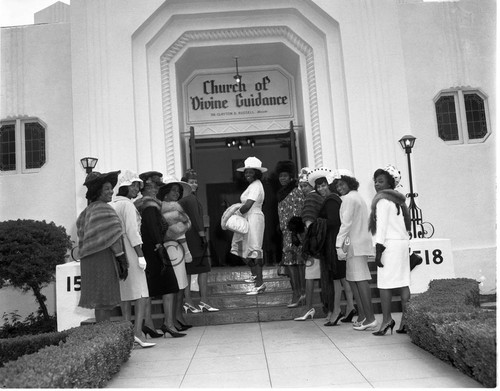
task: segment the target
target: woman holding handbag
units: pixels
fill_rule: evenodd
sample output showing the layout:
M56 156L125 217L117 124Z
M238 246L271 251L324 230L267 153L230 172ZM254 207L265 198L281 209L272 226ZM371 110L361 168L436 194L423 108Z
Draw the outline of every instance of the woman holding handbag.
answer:
M380 292L383 320L380 330L372 334L383 337L390 328L392 334L395 323L391 315L392 289L400 288L403 316L400 328L397 332L404 333L406 329L404 319L407 303L410 297L409 233L410 221L404 195L395 190L401 179L401 175L395 167L389 165L383 169L377 169L373 176L374 186L377 193L372 202L369 223L369 229L372 235L376 250L375 261L377 265L377 286Z
M371 275L368 265L368 256L373 255L373 247L371 238L368 228L368 209L366 203L358 192L359 183L349 170L338 169L335 174L336 178L333 183L341 197L342 201L340 209L341 226L336 241L336 251L339 259L346 259L346 277L358 306L358 317L354 325L354 330L361 330L376 329L377 325L371 301L371 290L370 285ZM355 314L355 310L351 311L342 322L350 322Z
M249 295L256 295L264 292L266 288L263 278L262 270L263 268L263 252L262 247L264 235L265 223L264 215L261 208L265 198L264 188L261 181L262 174L267 172L267 168L262 167L262 163L257 157L248 157L244 162L244 167L238 168L237 172L243 172L246 180L249 184L246 190L241 194L240 198L242 205L236 213L243 216L247 219L249 228L247 233L243 234L234 233L231 246L231 253L243 259L250 268L252 275L249 282L254 281L254 288L246 294Z
M291 219L295 216L299 218L304 202L304 195L298 187L295 177L295 164L291 161L278 161L275 172L281 186L277 193L278 207L279 225L282 236L282 259L281 264L285 265L289 276L293 293L291 302L287 308L294 308L299 306L305 304L305 262L302 256L302 246L294 241L292 233L288 226Z
M132 199L136 198L142 185L142 181L137 174L126 170L119 175L117 187L118 189L117 195L111 205L119 216L124 234L123 236L124 240L125 251L129 264L129 269L128 278L124 281L120 281L121 306L123 319L131 322L131 302L135 301L135 322L134 326L135 342L143 348L153 347L155 344L142 341L142 328L144 320L146 303L149 296L147 283L145 274L146 262L142 250L142 239L140 233L140 226L141 220L140 215L133 203Z
M112 309L121 303L119 280L126 280L128 272L128 262L124 251L122 226L119 218L114 209L108 203L112 201L113 189L117 182L118 175L121 171L116 171L102 174L95 171L87 175L84 185L87 189L86 197L89 202L88 206L83 210L76 221L81 271L81 294L79 302L80 307L94 309L96 322L110 320Z
M204 310L211 312L216 312L220 310L207 304L207 288L208 274L211 269L210 260L208 254L208 244L205 232L203 217L203 208L196 195L198 187L198 177L197 172L193 169L188 169L180 180L189 184L193 191L188 195L180 199L179 203L188 216L191 222L191 227L185 234L188 247L192 257L192 262L186 264L186 269L188 276L188 285L185 289L185 300L184 309L186 313L190 311L194 313L198 313ZM191 296L191 292L190 285L192 276L197 278L200 294L200 309L194 307Z

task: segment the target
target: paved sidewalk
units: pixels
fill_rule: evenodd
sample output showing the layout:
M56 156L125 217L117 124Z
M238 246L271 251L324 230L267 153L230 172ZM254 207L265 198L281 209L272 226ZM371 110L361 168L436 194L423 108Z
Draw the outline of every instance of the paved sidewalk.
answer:
M316 319L303 322L285 321L194 327L186 332L186 337L174 339L170 337L156 339L157 345L149 349L134 349L129 360L108 384L108 388L304 388L311 387L386 388L482 388L481 384L411 343L408 336L396 334L377 337L368 332L355 332L349 324L332 327L323 327L324 319ZM401 313L393 315L398 328ZM381 314L376 318L381 321Z

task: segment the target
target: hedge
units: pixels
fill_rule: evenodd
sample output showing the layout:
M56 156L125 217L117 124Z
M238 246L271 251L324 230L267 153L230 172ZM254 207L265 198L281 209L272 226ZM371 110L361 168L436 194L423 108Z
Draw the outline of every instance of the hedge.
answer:
M128 359L134 343L132 324L126 321L118 322L104 322L93 325L83 326L67 330L66 342L60 341L58 345L45 347L32 354L25 355L14 361L7 362L4 367L0 369L0 387L7 388L92 388L103 387Z
M53 345L57 345L61 342L66 340L68 333L66 332L53 332L42 334L16 337L14 338L0 339L0 367L3 367L6 362L12 361L22 356L34 353L47 346Z
M454 279L432 280L427 291L411 299L408 304L406 313L408 330L412 342L444 361L449 362L461 371L487 387L496 387L496 311L483 310L479 306L479 289L478 284L475 280L462 278Z

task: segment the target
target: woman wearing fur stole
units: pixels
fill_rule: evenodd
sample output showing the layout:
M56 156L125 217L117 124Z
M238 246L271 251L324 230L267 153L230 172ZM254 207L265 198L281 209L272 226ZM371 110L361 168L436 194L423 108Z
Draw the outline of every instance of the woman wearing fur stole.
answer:
M302 257L301 244L293 239L292 231L287 227L290 221L295 215L301 223L303 221L299 218L304 202L304 196L302 192L298 187L295 177L295 166L293 161L278 161L275 172L278 177L279 182L281 186L277 193L278 207L279 225L282 236L282 259L281 263L286 266L288 272L293 293L292 300L288 307L293 308L305 304L305 261Z
M404 319L407 303L410 297L409 233L410 221L404 195L393 189L399 184L401 177L399 171L394 167L389 165L385 168L376 170L373 177L376 194L372 202L369 223L369 229L372 234L376 249L377 279L377 287L379 288L383 315L383 320L380 330L372 334L383 337L390 327L392 333L395 323L391 315L392 288L401 288L401 300ZM397 332L404 333L406 328L402 319L402 324Z
M179 331L189 329L191 326L186 324L183 314L184 291L188 286L188 278L186 268L186 263L192 262L192 257L187 245L185 233L191 228L191 223L189 217L177 201L191 193L191 188L189 184L185 182L179 181L174 176L168 176L164 178L164 185L160 187L157 197L162 202L161 211L162 215L168 224L168 228L165 234L164 242L177 241L182 247L184 256L172 262L180 290L176 296L174 305L177 322L181 325Z

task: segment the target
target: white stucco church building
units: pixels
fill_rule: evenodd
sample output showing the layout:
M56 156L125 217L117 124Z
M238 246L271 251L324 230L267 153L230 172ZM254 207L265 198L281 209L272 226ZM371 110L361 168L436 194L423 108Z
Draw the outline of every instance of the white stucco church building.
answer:
M70 5L59 2L35 14L35 24L1 28L0 165L0 219L38 219L63 225L76 241L76 218L86 205L82 157L97 157L96 172L130 169L137 172L155 170L180 177L187 168L194 167L199 173L199 197L205 207L207 230L212 231L223 203L232 200L235 166L248 156L257 156L271 172L279 160L293 159L299 167L348 168L360 180L360 192L368 204L374 195L372 176L376 169L393 163L402 173L403 194L409 193L408 157L397 141L407 133L417 138L410 157L413 185L424 220L434 227L433 237L450 239L455 275L480 280L482 292L496 291L496 114L495 67L496 1L490 0L423 1L414 0L72 0ZM234 75L241 75L241 84L235 83Z

